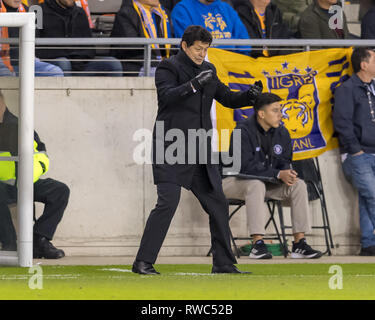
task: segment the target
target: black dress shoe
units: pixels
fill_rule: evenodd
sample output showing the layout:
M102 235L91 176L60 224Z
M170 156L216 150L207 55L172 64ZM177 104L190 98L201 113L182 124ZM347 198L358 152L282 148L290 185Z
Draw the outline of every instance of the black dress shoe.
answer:
M132 272L140 274L149 275L155 275L160 274L160 273L156 271L151 263L143 262L145 261L139 261L137 260L133 262Z
M253 272L242 271L238 270L236 266L232 265L228 265L218 266L213 265L212 269L212 273L228 273L245 274L250 274Z
M65 256L65 255L64 251L53 246L53 245L50 241L50 240L43 236L35 235L34 234L33 245L33 258L36 259L44 258L47 259L59 259Z

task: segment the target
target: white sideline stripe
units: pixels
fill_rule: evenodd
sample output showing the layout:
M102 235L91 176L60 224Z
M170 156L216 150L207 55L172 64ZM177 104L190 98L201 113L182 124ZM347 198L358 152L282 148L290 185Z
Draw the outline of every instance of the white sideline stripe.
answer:
M171 274L174 275L190 276L214 276L218 274L206 273L173 273L175 274Z
M80 275L81 274L68 274L64 275L57 274L53 275L43 275L43 279L78 279ZM2 275L4 276L0 276L0 280L27 280L32 276L22 275L12 275L6 276L8 275Z
M115 268L103 268L98 270L102 271L106 271L121 272L133 272L129 269L125 269Z
M184 273L180 272L182 273L173 273L172 275L192 276L211 276L216 274L206 273ZM98 270L105 271L122 272L127 272L125 273L132 272L130 269L125 269L113 268L103 268Z

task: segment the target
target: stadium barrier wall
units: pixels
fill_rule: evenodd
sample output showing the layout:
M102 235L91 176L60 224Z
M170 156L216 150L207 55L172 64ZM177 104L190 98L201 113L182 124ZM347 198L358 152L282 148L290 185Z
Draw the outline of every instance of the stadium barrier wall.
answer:
M51 163L50 170L46 176L65 182L70 188L71 194L68 207L54 237L54 244L64 250L68 256L132 256L136 254L147 218L156 201L156 189L153 183L151 165L137 165L133 159L133 150L140 143L133 140L133 133L142 128L152 130L157 108L156 92L153 78L102 78L88 77L44 78L35 78L35 127L41 138L46 144ZM319 157L334 244L333 254L337 255L358 254L360 237L357 198L355 191L346 181L343 175L338 149L327 152ZM160 254L162 256L178 256L205 255L210 247L208 218L193 195L187 191L182 191L181 201ZM8 107L13 111L18 110L18 78L0 78L0 84L5 95ZM237 215L230 224L235 235L247 236L246 217L244 212ZM308 238L309 242L318 248L325 250L323 230L315 230ZM311 204L311 220L313 224L321 224L320 204L316 201ZM290 221L288 209L284 211L287 225ZM41 214L43 207L37 203L37 216Z

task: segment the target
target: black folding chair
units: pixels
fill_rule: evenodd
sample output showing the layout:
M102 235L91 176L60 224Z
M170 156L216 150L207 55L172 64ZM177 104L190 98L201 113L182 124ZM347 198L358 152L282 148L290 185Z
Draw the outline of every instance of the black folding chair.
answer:
M293 169L298 172L299 177L304 180L307 186L309 198L309 201L311 201L319 199L321 207L322 217L322 225L313 225L311 229L323 229L325 238L326 250L322 253L325 254L332 255L331 248L334 248L325 197L321 176L318 158L309 159L296 161L293 162ZM282 201L271 199L265 199L267 205L270 213L270 217L266 224L265 229L266 229L272 221L275 230L275 234L264 237L265 240L277 239L282 247L284 257L288 256L287 236L292 236L292 234L287 234L285 229L290 229L293 227L284 224ZM245 200L233 199L228 199L229 206L235 206L235 209L229 214L229 221L245 204ZM230 228L230 235L231 241L235 250L235 254L240 258L240 251L235 241L238 240L251 240L251 237L234 237ZM280 232L275 220L275 212L277 208L279 218ZM235 175L240 178L255 178L255 177L239 174ZM211 248L207 255L208 257L210 255L212 248Z
M277 206L280 222L280 227L284 226L282 210L281 201L270 199L264 199L269 209L270 216L265 226L266 230L270 223L272 222L276 232L275 236L271 235L266 236L262 239L269 240L278 240L282 248L283 254L286 258L288 253L287 246L287 241L285 235L285 228L281 228L282 232L280 235L280 233L274 217L275 209ZM229 206L235 206L234 210L230 213L229 218L229 223L232 218L245 204L245 200L235 199L228 199ZM236 256L240 259L240 251L235 241L238 240L251 240L251 237L234 237L232 233L231 228L229 228L230 236L231 241L235 251ZM212 251L212 246L207 254L208 257Z
M311 201L319 199L321 207L322 219L322 225L314 225L310 227L313 229L323 229L325 238L326 250L322 253L325 254L332 255L331 248L334 248L326 203L324 191L321 176L318 158L312 158L298 161L293 161L292 165L294 170L297 171L299 178L303 179L307 186L309 201ZM271 217L274 216L276 207L278 211L280 223L281 237L282 241L280 241L284 249L284 256L286 257L288 253L287 248L287 236L292 236L292 234L287 234L285 229L292 229L292 226L286 225L284 223L283 211L282 206L282 202L280 201L269 199L267 202ZM277 237L280 238L278 229L275 226ZM267 227L270 221L269 221L266 226Z
M299 177L304 180L307 185L308 192L309 196L309 201L311 201L319 199L321 208L322 218L322 225L314 225L310 228L315 229L322 229L324 232L326 246L326 250L322 253L325 254L332 255L331 249L335 248L334 247L328 214L325 196L322 182L320 169L319 162L318 158L312 158L310 159L301 160L297 161L293 161L293 166L294 170L298 172ZM291 228L291 226L284 226L284 228Z

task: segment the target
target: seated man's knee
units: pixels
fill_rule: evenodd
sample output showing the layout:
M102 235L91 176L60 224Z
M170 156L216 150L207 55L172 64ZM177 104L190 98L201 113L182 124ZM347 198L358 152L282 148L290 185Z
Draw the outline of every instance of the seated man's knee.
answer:
M294 187L296 190L305 191L307 192L307 186L304 180L300 179L298 179L294 185Z
M63 194L65 198L69 199L70 194L70 190L68 186L66 184L62 183L61 190L62 196Z
M61 57L54 60L48 62L58 67L64 72L68 72L72 71L72 66L70 60L65 57Z
M70 190L68 186L64 183L59 181L56 181L57 187L56 185L56 189L60 197L66 201L68 201L70 194Z
M51 66L49 70L49 74L52 74L53 76L60 77L64 77L64 71L58 66L51 64Z
M259 180L247 180L246 183L246 194L249 195L254 194L261 195L265 196L266 190L266 188L265 183Z
M107 65L109 70L112 71L120 71L122 72L123 70L121 62L116 58L114 57L102 57L105 58L106 62L108 62Z
M291 193L295 195L305 195L308 199L308 192L307 185L304 180L300 179L299 178L293 186L292 185Z

